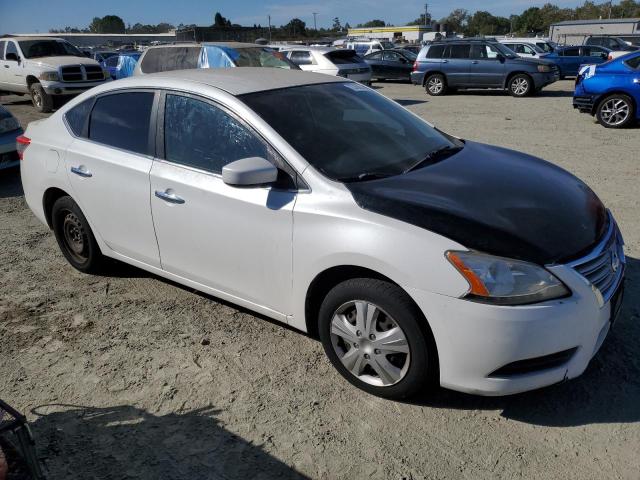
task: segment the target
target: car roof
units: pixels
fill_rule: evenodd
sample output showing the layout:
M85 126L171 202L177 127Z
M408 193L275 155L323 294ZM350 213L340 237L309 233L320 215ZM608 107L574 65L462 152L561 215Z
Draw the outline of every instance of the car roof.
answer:
M281 51L299 50L300 51L316 51L322 53L327 53L332 52L338 50L347 50L340 48L333 47L315 46L287 46L286 48L282 48Z
M32 40L50 40L63 41L65 40L59 37L51 37L29 36L7 36L5 37L0 37L0 41L5 40L14 40L18 41L27 40L31 41Z
M252 43L240 42L235 42L229 41L227 42L188 42L171 44L163 45L157 45L148 47L147 50L153 49L166 48L193 47L211 46L215 46L235 48L246 48L250 47L257 48L264 48L267 46Z
M263 91L317 84L348 82L345 78L296 70L288 70L277 68L249 67L231 68L195 69L161 72L148 75L129 77L129 83L140 84L152 82L154 78L159 78L198 83L221 89L234 96Z

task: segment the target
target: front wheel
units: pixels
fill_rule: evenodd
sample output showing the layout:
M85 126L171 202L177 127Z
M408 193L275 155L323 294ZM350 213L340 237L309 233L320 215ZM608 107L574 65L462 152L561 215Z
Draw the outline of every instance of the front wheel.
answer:
M73 267L84 273L97 273L103 270L105 266L105 258L102 254L87 220L76 202L68 196L57 199L52 208L52 225L57 242L64 256Z
M446 80L443 74L431 74L425 81L425 87L426 91L429 95L436 96L440 96L446 94Z
M603 99L597 107L596 116L599 123L606 128L623 128L628 126L633 120L635 115L635 111L633 102L629 96L622 94L614 94Z
M421 314L408 295L396 285L377 279L360 278L348 280L339 284L328 293L320 308L319 317L319 330L324 349L333 365L350 383L371 394L392 399L400 399L409 397L423 389L437 378L437 356L432 335Z
M508 89L510 94L515 97L525 97L529 95L533 90L533 83L531 79L528 75L522 74L518 74L511 78L508 84Z
M39 82L35 82L30 86L29 91L31 96L32 102L37 111L41 113L50 113L53 109L53 99L51 95L47 94L42 86Z

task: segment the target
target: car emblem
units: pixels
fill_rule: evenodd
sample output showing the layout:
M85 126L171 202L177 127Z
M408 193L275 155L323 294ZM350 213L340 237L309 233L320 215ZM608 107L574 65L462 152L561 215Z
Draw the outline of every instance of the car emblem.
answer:
M620 260L618 254L614 250L611 255L611 271L615 273L619 269L620 265Z

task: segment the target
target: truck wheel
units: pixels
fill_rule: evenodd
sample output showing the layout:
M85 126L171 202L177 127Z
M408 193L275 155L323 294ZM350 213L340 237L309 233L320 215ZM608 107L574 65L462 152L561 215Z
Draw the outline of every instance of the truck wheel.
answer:
M634 120L635 114L633 102L629 96L622 94L613 94L603 99L597 107L596 116L599 123L606 128L622 128L626 127Z
M53 99L51 95L47 94L42 86L39 82L36 82L31 85L29 89L33 104L37 111L43 113L50 113L53 109Z

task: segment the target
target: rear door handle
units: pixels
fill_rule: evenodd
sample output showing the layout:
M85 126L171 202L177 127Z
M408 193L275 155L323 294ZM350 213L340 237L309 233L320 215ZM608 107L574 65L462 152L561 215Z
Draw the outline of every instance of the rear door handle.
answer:
M155 196L161 199L170 203L177 204L184 204L185 200L174 193L169 189L165 191L155 191Z
M75 174L85 178L89 178L92 177L92 173L86 170L84 166L79 166L81 167L71 167L71 172Z

